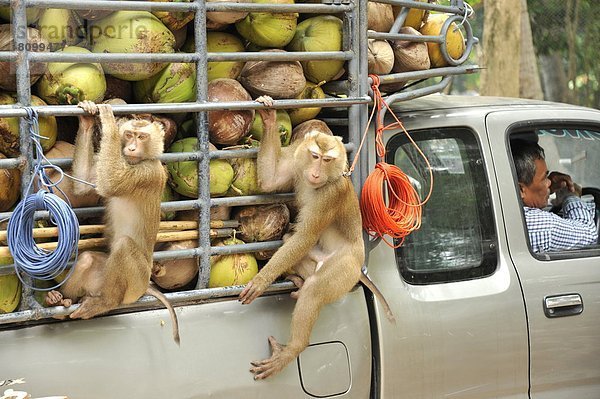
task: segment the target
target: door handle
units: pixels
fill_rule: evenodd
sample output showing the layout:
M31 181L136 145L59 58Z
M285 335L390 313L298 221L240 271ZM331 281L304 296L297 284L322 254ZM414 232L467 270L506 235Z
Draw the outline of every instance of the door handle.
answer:
M544 312L547 318L570 316L577 315L583 313L583 301L580 294L572 293L574 294L568 294L548 296L544 297Z

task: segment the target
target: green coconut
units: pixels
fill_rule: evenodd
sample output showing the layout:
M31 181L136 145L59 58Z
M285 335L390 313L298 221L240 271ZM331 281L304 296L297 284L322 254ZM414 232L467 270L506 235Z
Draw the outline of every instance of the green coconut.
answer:
M257 166L256 159L250 158L236 158L229 161L233 168L234 172L234 177L227 194L229 196L242 196L253 195L261 193L258 181L257 172Z
M320 113L322 107L309 107L305 108L299 108L289 109L288 112L292 125L295 126L301 123L314 118ZM322 81L321 83L317 84L310 82L306 82L306 85L302 92L295 98L299 99L325 99L325 94L320 86L326 82Z
M0 314L13 312L19 304L21 296L21 283L18 277L14 274L0 275ZM13 258L9 256L7 257L0 257L0 265L8 265L13 263Z
M82 19L73 11L65 9L57 9L52 8L44 10L41 14L36 27L40 30L41 36L49 42L52 51L68 46L75 45L85 39L85 31Z
M19 118L15 117L5 117L0 119L0 152L10 157L16 157L20 155L19 124ZM55 144L57 136L57 124L55 116L42 116L38 118L39 128L39 134L45 137L40 140L42 147L45 152L49 150ZM17 103L16 94L12 93L0 93L0 105L12 105ZM43 100L36 96L32 95L30 101L32 106L43 106L48 105Z
M341 51L342 49L343 29L342 22L339 18L328 15L322 15L306 19L298 25L294 37L286 48L290 51L308 52ZM332 80L343 71L344 60L332 60L318 61L312 60L302 62L304 73L307 79L315 83Z
M196 161L183 161L167 163L167 169L169 173L169 185L178 193L185 196L193 198L197 198L198 194L198 166ZM232 167L226 159L214 159L209 162L210 178L210 195L215 197L225 195L230 187L234 177L234 172ZM193 152L198 150L198 139L193 137L188 137L174 142L168 151L172 153L181 152Z
M256 45L269 48L280 48L286 46L294 36L296 30L298 14L294 13L251 12L246 17L235 24L237 30L243 38ZM294 4L294 0L254 0L254 3Z
M146 103L174 103L195 101L196 95L196 67L194 63L170 63L166 68L153 76L147 79L135 82L133 85L134 98L139 102Z
M175 36L158 18L148 11L117 11L97 21L92 21L88 29L89 39L93 53L173 53L175 46ZM106 62L102 64L105 72L124 80L137 81L146 79L154 75L166 67L167 63L157 62L131 63Z
M102 101L105 95L107 88L106 80L101 65L97 63L76 63L54 62L48 64L47 71L37 83L37 91L41 98L50 104L68 104L75 105L82 101L87 100L98 103ZM65 53L82 54L88 54L91 52L85 48L74 46L69 46L60 51Z
M244 46L241 40L236 36L228 33L220 32L207 32L207 52L244 52ZM218 62L208 62L207 72L209 81L219 78L224 78L237 79L239 76L244 65L244 61L222 61Z
M212 288L239 285L244 285L250 281L258 272L258 265L254 256L250 253L215 256L211 257L211 268L208 286ZM224 240L221 245L237 245L244 244L244 242L235 238Z
M276 112L276 116L277 126L280 136L282 146L286 146L290 143L292 128L292 123L288 114L288 112L282 109L278 109ZM262 118L258 112L256 112L249 133L247 137L261 141L264 133L264 126Z

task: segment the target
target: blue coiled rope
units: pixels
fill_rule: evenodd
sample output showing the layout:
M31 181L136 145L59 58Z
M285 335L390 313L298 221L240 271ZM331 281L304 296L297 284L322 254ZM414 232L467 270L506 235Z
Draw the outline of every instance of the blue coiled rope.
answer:
M31 108L26 108L29 124L29 131L36 155L34 173L39 179L39 184L45 187L34 194L29 195L16 206L10 219L7 228L8 246L14 260L16 274L24 285L34 290L47 291L60 287L70 276L74 268L70 268L67 276L54 286L49 288L41 288L30 285L23 276L28 276L34 279L50 281L60 276L68 267L68 263L72 258L76 259L78 254L78 242L80 237L78 220L70 205L52 192L53 188L60 190L56 185L60 183L65 175L60 168L52 164L45 158L39 139L44 137L39 135L38 112ZM38 247L33 238L34 213L40 210L47 210L50 215L50 220L59 230L57 248L53 251L46 250ZM44 171L49 168L58 171L60 175L59 181L53 183ZM32 178L26 192L30 193L34 179Z

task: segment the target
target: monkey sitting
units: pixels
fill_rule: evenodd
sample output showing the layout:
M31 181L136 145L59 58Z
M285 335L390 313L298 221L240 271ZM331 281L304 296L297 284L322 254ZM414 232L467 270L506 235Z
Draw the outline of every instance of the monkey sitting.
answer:
M271 358L253 362L250 370L256 379L263 379L278 373L307 347L312 329L323 306L339 299L351 290L361 280L372 290L374 286L361 270L365 258L361 216L357 197L350 179L343 173L347 171L347 157L342 138L312 131L303 138L282 149L276 126L275 109L259 109L265 128L257 159L259 184L264 192L294 190L299 211L294 231L264 267L245 287L238 298L244 304L249 304L262 294L275 279L284 274L292 275L292 280L300 289L293 295L297 300L292 316L290 341L284 346L278 343L274 337L268 337L272 352ZM381 293L373 291L383 303L389 319L394 320ZM263 97L256 100L269 106L272 100Z
M175 340L179 343L179 338L175 313L161 293L149 287L152 264L152 256L160 221L160 210L161 196L167 180L166 172L158 158L163 152L163 129L161 124L142 119L121 119L117 124L110 105L84 101L78 105L91 115L99 113L102 135L96 162L96 191L103 198L106 205L105 216L105 234L109 250L108 254L93 251L83 252L78 258L71 276L58 290L50 292L45 299L49 305L68 304L81 298L79 307L69 317L88 319L116 308L120 305L133 303L146 293L153 295L168 305L173 322ZM91 140L86 140L87 145L91 147Z

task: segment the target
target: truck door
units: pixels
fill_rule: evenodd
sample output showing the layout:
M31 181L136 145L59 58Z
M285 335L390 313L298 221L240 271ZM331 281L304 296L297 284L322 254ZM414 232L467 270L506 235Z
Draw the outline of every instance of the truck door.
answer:
M506 232L511 256L521 279L527 310L530 344L530 384L531 398L598 398L600 386L600 250L597 244L580 249L537 253L532 253L512 166L512 159L506 145L510 139L517 136L536 138L544 150L549 171L560 171L568 174L598 200L598 189L600 185L600 113L586 110L529 110L491 113L487 120L490 139L494 153L494 160L498 175L503 211L506 216Z
M392 326L382 315L378 324L381 368L381 398L527 398L527 341L524 305L517 276L505 253L504 226L495 222L495 210L498 205L497 192L490 177L489 150L479 141L476 131L483 128L483 121L477 126L439 126L456 122L458 118L419 118L422 123L435 124L435 128L407 125L412 137L427 157L434 175L432 198L423 208L422 227L408 236L400 248L394 249L380 241L369 255L369 273L388 300L398 321ZM429 189L430 180L427 165L403 132L399 131L390 134L387 144L388 163L396 165L407 174L424 199Z

